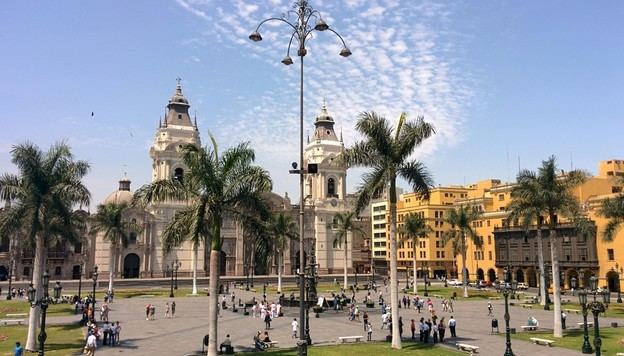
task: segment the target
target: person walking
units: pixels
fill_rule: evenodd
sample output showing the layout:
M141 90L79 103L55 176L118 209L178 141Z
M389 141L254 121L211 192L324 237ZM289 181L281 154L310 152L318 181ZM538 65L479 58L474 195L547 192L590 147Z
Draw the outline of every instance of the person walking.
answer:
M367 330L367 326L369 322L369 317L366 311L365 311L363 315L364 330L366 331Z
M270 329L271 317L270 313L265 313L264 321L265 323L265 329L268 330Z
M398 325L399 329L400 337L402 340L403 327L403 323L402 316L400 316L398 321Z
M493 309L492 306L491 302L488 302L487 306L488 312L488 316L493 316L492 309Z
M437 327L438 327L439 342L443 344L445 332L445 328L444 317L442 317L439 322Z
M365 326L367 334L367 341L372 341L372 335L373 329L371 324L370 323L366 323Z
M88 356L94 356L97 345L97 339L94 333L90 333L88 337L87 338L86 344L84 348L84 354Z
M448 322L448 326L451 334L451 337L456 337L456 321L452 315L451 316Z
M166 302L165 307L165 312L164 317L165 319L170 317L170 306L168 302Z
M175 317L176 308L176 304L175 301L172 301L171 306L171 316L172 318Z
M297 320L295 317L291 323L292 331L292 338L297 338L298 324Z
M23 356L23 351L24 351L23 347L22 347L20 342L16 342L14 352L14 356Z
M415 320L413 319L411 319L410 329L411 331L411 339L414 340L415 340L415 328L416 330Z

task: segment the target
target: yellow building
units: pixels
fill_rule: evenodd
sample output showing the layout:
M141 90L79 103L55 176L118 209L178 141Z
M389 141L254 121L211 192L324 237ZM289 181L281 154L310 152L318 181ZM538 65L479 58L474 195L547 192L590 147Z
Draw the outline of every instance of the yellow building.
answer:
M371 262L374 270L375 270L380 274L386 274L388 264L386 259L389 255L387 249L387 234L386 230L387 224L388 202L385 200L374 202L371 205L371 246L372 260Z

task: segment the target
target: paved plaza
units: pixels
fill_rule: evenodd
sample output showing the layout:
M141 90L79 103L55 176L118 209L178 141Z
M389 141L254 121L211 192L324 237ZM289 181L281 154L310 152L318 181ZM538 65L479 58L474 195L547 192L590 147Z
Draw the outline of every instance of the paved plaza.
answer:
M122 322L121 345L115 347L102 346L98 350L98 355L115 355L123 353L134 355L195 355L200 353L204 335L208 333L208 298L204 295L199 297L180 297L175 299L177 306L175 319L164 319L164 304L173 299L151 297L118 299L111 305L110 320ZM450 338L448 329L444 345L452 348L456 342L463 342L480 347L479 353L485 355L502 355L505 349L504 328L504 300L492 300L494 317L499 320L500 335L491 334L491 317L487 316L487 300L454 302L454 315L457 320L457 338ZM316 318L311 314L311 337L314 344L337 344L339 336L365 335L362 322L349 321L346 311L336 312L329 309ZM264 331L264 321L244 315L241 307L237 314L228 309L220 312L218 343L229 333L236 352L252 350L252 339L256 331ZM290 324L293 318L298 317L298 308L283 308L284 316L274 320L269 331L271 339L279 342L279 347L295 347L296 339L292 338ZM539 319L540 328L552 329L552 312L534 309L526 309L515 306L510 308L511 326L519 331L521 325L525 325L530 315ZM582 353L562 348L551 349L526 342L513 340L513 349L516 356L531 355L546 352L562 355L578 355ZM361 308L367 311L374 328L373 339L380 341L388 334L388 330L381 330L381 312L379 308L371 309ZM410 343L410 320L429 316L425 311L420 315L413 309L399 309L404 321L404 343ZM150 322L145 320L145 305L149 303L156 305L156 319ZM261 300L261 294L236 289L236 299L249 300L253 296ZM433 299L437 315L448 319L451 313L441 311L440 299ZM568 315L568 326L577 327L577 322L582 322L581 314ZM77 319L72 317L51 317L50 322L67 322ZM366 292L360 291L357 300L363 300ZM610 319L601 318L602 325L609 325ZM266 300L277 300L277 295L270 295ZM383 293L387 300L389 293Z

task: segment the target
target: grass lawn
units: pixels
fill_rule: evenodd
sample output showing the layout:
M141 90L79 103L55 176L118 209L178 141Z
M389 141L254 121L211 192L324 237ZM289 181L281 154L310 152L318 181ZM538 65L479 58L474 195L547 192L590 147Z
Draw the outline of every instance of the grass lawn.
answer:
M313 356L339 356L362 355L417 355L436 356L459 355L466 355L464 353L457 352L445 347L428 345L424 345L417 343L409 343L403 342L403 348L400 350L392 350L389 343L361 343L330 346L313 346L308 348L308 355ZM296 349L276 349L275 351L263 352L257 352L245 353L245 355L263 355L286 356L297 355Z
M606 317L619 318L624 318L624 304L614 303L615 299L613 297L611 304L610 303L606 312ZM574 302L575 303L562 303L561 306L562 310L570 309L573 310L579 310L579 315L582 308L578 303ZM543 306L539 304L530 304L532 309L543 309ZM591 311L588 311L588 318L593 320L593 317ZM553 309L552 303L550 307L552 311ZM517 302L521 305L523 303ZM572 299L571 295L569 299ZM601 316L605 316L602 313Z
M4 318L17 319L27 319L27 316L18 318L14 317L7 317L6 314L29 313L30 309L30 305L26 299L18 299L8 300L2 299L0 302L0 319ZM49 305L47 312L48 316L57 316L74 315L74 306L70 304L55 304Z
M495 290L479 290L472 288L468 288L468 298L463 298L463 288L457 287L429 286L431 287L427 287L428 297L433 298L434 295L441 296L444 298L449 298L453 296L453 293L456 293L458 300L471 299L487 299L491 297L498 297L502 298L502 294L497 293ZM424 286L418 285L418 295L423 297L425 291ZM413 294L411 287L407 294Z
M46 327L47 339L45 346L46 355L71 355L80 354L84 345L84 338L82 334L82 330L79 324L71 324L73 325L54 326ZM27 330L27 326L4 326L0 328L0 355L13 355L12 351L15 346L15 342L19 341L24 345L26 341Z
M583 344L583 329L569 329L564 331L564 338L555 338L552 336L552 332L523 332L515 334L512 334L512 338L524 340L531 342L529 338L534 337L549 339L556 342L552 345L555 347L562 347L577 350L580 352ZM615 328L608 327L604 328L600 327L600 334L602 341L602 346L601 351L605 354L611 355L624 350L624 328L621 327ZM589 340L593 349L593 334L594 330L593 328L589 328ZM500 335L504 336L504 332Z

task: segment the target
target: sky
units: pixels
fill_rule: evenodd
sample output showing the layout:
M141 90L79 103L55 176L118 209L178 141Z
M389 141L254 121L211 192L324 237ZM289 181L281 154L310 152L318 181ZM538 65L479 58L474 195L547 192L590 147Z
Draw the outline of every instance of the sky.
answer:
M413 156L427 164L437 185L468 184L490 177L512 182L519 168L535 170L543 159L555 154L562 169L580 168L596 174L598 161L623 157L624 107L624 2L616 1L449 1L387 0L310 0L326 22L343 37L353 56L340 57L341 41L330 32L314 33L307 43L304 72L305 131L310 133L324 98L347 147L359 139L354 127L360 112L375 111L394 123L402 111L412 118L422 116L436 127L436 134L419 147ZM223 148L248 140L256 151L257 163L270 171L276 193L298 197L298 177L288 174L290 163L297 160L299 140L299 63L295 53L291 54L296 65L285 66L279 62L285 56L291 32L282 22L269 22L259 28L264 40L255 44L247 37L264 18L286 16L293 0L180 0L92 1L74 0L60 1L9 1L0 8L1 77L0 94L5 103L0 113L0 173L15 172L10 153L13 145L30 140L45 150L53 143L64 139L72 148L76 158L90 161L92 168L85 181L92 194L92 208L115 190L124 171L132 181L133 191L151 180L151 160L148 152L159 122L179 77L192 114L196 114L204 145L208 142L209 131ZM350 193L360 184L361 170L349 170L347 180Z

